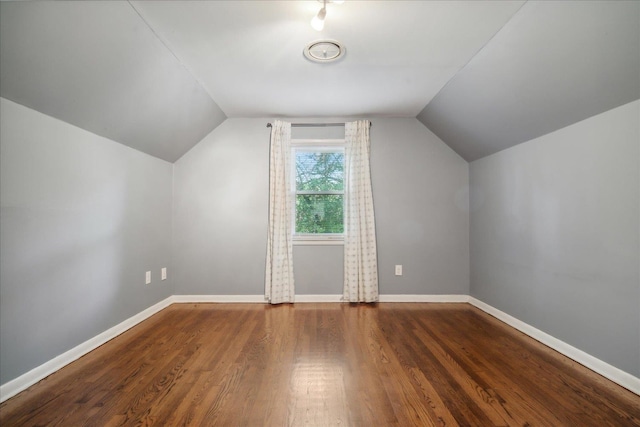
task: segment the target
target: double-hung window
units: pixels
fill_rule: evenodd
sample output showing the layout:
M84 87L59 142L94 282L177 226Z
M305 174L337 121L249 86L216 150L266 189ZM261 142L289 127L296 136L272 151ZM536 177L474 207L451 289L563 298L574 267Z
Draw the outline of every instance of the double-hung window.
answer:
M295 175L291 181L294 195L293 230L294 243L302 244L339 244L343 242L344 232L344 140L292 140L292 156L295 166L291 171Z

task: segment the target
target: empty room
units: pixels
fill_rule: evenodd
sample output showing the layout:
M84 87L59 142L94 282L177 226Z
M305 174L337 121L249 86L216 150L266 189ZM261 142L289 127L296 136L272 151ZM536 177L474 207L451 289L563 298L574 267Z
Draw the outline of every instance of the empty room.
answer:
M263 0L177 1L0 1L0 426L180 426L640 426L640 1L545 1Z

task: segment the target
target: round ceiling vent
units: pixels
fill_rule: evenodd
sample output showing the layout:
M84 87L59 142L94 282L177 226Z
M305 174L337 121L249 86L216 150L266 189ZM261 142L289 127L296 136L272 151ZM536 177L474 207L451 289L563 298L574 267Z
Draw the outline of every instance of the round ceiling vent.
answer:
M304 56L311 61L322 63L333 62L344 56L346 50L344 46L335 40L319 40L311 43L304 48Z

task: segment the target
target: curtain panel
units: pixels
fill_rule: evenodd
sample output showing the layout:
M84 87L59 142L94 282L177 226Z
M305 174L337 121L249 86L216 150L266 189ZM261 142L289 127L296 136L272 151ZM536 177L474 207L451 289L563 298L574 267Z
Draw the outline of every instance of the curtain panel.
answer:
M370 139L369 134L370 124L367 119L354 122L345 123L345 199L344 214L345 218L344 241L344 281L343 300L351 302L378 302L378 278L376 237L372 190L370 172Z
M291 123L277 120L272 124L270 148L269 205L269 224L268 231L265 282L265 299L274 304L293 302L295 293L294 284L292 246L292 215L291 174Z

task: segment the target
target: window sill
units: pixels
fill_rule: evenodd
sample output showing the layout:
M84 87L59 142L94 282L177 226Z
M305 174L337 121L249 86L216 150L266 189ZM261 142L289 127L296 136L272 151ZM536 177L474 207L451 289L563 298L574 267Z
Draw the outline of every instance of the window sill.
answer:
M292 243L294 246L313 245L344 245L344 239L309 239L299 238L297 239L293 239Z

